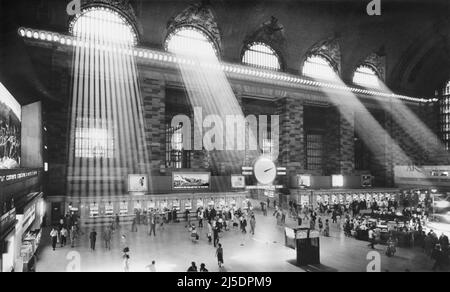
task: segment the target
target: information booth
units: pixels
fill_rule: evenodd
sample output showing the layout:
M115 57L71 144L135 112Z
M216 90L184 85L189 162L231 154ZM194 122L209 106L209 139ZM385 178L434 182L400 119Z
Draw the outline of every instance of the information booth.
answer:
M297 266L303 266L320 264L320 235L318 231L312 230L308 228L293 228L285 227L285 245L290 248L296 249L297 253Z

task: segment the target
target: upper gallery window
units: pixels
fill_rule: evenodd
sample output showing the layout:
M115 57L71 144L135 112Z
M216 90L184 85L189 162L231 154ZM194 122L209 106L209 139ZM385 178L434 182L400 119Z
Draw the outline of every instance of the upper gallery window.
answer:
M126 18L125 18L117 12L111 9L103 7L94 7L83 10L84 11L71 22L70 29L72 34L80 38L99 43L108 44L112 44L137 45L137 35L133 27Z
M200 30L192 27L184 27L174 31L167 37L166 44L166 50L172 53L191 56L206 57L217 57L217 50L214 45L206 34Z
M113 158L115 146L112 130L109 123L104 120L98 119L78 119L78 124L75 130L75 158Z
M359 85L367 87L379 87L380 83L379 82L379 78L377 73L372 67L365 65L360 65L356 70L354 74L353 81L353 83Z
M450 81L445 84L442 90L442 95L440 99L440 128L441 138L445 146L446 150L450 150Z
M328 60L321 56L315 55L311 55L313 56L308 57L304 63L303 67L302 74L309 77L327 80L332 80L336 78L337 74L332 66Z
M245 64L257 67L270 69L273 70L281 70L280 62L279 58L276 52L269 46L265 44L261 43L254 43L249 45L245 51L243 57L242 62Z

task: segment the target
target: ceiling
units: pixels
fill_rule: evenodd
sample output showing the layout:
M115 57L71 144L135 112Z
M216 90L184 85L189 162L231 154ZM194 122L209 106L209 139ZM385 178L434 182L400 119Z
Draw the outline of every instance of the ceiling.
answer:
M319 41L332 37L338 38L341 47L342 59L342 78L346 81L350 80L355 66L362 60L373 52L383 52L386 57L386 84L397 93L421 97L432 97L435 89L450 78L450 19L449 0L382 0L382 16L368 16L365 9L370 0L210 0L221 33L223 50L223 60L230 62L239 62L244 39L272 16L276 17L284 28L283 33L286 41L282 53L288 72L298 73L303 56ZM22 104L45 98L56 99L44 78L52 72L41 72L42 65L49 60L45 51L31 51L17 35L17 28L22 26L61 32L66 32L69 18L65 12L68 1L56 0L0 0L0 81L6 85ZM156 49L162 49L167 32L167 22L195 1L183 0L130 0L131 4L135 11L140 29L142 45Z

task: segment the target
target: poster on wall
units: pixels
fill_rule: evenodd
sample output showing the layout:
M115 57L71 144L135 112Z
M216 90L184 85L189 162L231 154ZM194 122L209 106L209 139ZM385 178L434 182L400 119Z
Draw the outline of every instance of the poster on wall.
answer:
M299 175L298 178L298 186L301 188L311 187L311 176L309 175Z
M135 174L130 174L128 177L128 191L130 192L134 192L143 193L148 192L148 179L147 175Z
M12 96L4 86L0 82L0 169L12 169L19 168L21 156L21 106Z
M231 178L231 182L232 188L237 188L235 189L241 188L246 188L245 177L241 175L232 175Z
M148 210L154 210L156 209L156 205L154 201L152 199L149 203L148 201Z
M362 175L361 178L361 186L364 188L368 188L372 187L372 176L370 175Z
M172 185L173 189L178 190L201 189L210 189L210 180L211 176L210 173L198 173L190 172L192 173L184 172L177 172L173 174L172 181Z

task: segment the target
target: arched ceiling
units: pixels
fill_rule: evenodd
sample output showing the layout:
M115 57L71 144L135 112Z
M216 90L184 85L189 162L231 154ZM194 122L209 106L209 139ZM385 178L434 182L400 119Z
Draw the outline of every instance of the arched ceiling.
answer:
M351 80L353 72L358 63L374 52L384 52L386 61L386 82L390 88L399 93L417 96L431 97L436 87L450 77L450 47L449 0L381 0L383 16L368 16L365 9L370 0L208 0L215 14L222 40L223 59L229 62L239 62L244 41L273 16L277 18L279 22L284 28L283 35L285 42L281 52L287 71L298 74L303 57L313 45L322 40L332 37L337 38L340 44L342 56L342 76L345 81ZM1 20L2 42L0 46L3 58L0 62L0 77L6 81L21 78L35 79L29 86L38 90L38 94L47 95L47 90L39 78L41 74L34 71L35 60L29 57L30 52L24 47L22 40L17 37L17 27L22 26L66 32L69 19L64 10L69 1L55 0L0 0L2 15ZM129 0L134 10L141 33L141 44L156 49L162 49L169 20L184 10L191 4L201 2L188 0Z

